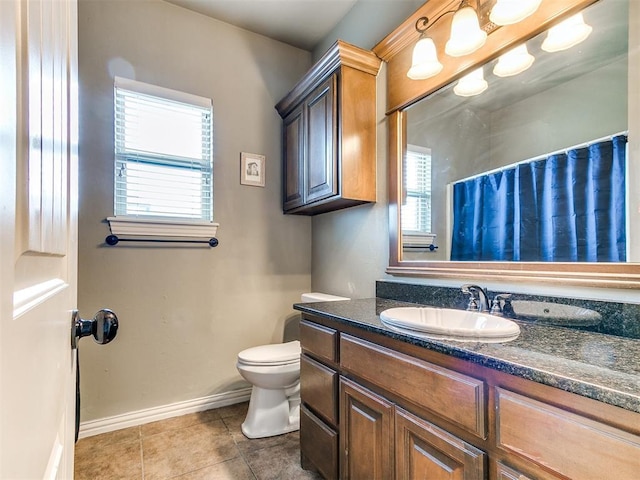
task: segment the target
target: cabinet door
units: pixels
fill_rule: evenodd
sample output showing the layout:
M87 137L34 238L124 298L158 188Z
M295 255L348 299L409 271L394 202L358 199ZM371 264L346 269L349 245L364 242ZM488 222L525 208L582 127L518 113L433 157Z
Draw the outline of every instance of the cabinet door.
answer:
M340 384L340 453L341 479L386 480L393 478L393 404L370 391L341 377Z
M310 203L330 197L338 194L337 173L337 118L336 75L333 75L313 92L305 103L306 129L307 139L306 166L306 196L305 203Z
M287 211L302 205L305 201L303 192L304 180L304 135L303 106L300 106L288 115L283 121L283 143L284 147L283 170L283 210Z
M396 442L396 479L463 480L480 480L485 478L485 454L480 450L434 425L407 412L396 406L395 424L396 428L395 438Z

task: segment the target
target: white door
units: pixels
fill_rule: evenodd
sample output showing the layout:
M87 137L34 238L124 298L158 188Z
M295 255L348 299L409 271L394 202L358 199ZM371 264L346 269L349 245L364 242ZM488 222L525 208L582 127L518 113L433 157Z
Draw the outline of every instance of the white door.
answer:
M71 345L71 316L76 304L77 218L77 0L0 0L0 358L0 479L73 479L75 397L75 360Z

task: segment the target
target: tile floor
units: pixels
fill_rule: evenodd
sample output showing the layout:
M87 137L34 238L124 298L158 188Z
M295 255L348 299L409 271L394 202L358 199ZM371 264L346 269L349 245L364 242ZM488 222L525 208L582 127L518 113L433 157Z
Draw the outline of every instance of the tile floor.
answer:
M250 440L241 433L240 426L246 414L248 403L239 404L173 418L82 439L76 444L75 463L75 480L157 479L206 480L316 480L320 478L316 473L301 470L299 455L299 432L274 437Z

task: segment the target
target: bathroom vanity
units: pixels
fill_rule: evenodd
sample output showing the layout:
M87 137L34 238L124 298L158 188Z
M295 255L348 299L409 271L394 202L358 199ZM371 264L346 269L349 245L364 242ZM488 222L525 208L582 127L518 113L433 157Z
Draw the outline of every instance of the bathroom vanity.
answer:
M519 321L521 332L517 339L503 343L464 342L419 338L386 328L378 316L385 309L416 304L378 298L326 303L299 304L294 307L302 312L300 335L302 349L301 372L301 457L303 468L318 470L325 478L389 479L393 478L536 479L636 479L640 469L640 341L602 334Z

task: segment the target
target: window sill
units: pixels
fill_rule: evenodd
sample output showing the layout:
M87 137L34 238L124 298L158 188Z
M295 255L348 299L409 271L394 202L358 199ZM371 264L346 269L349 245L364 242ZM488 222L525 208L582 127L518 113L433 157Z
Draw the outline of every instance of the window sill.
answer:
M402 232L402 238L403 246L408 247L415 247L417 248L424 247L428 248L430 245L435 244L436 238L436 234L431 233L409 232Z
M117 216L107 218L110 228L112 234L118 236L164 237L193 238L212 238L216 236L217 230L220 224L211 222L202 222L176 219L176 220L144 218Z

